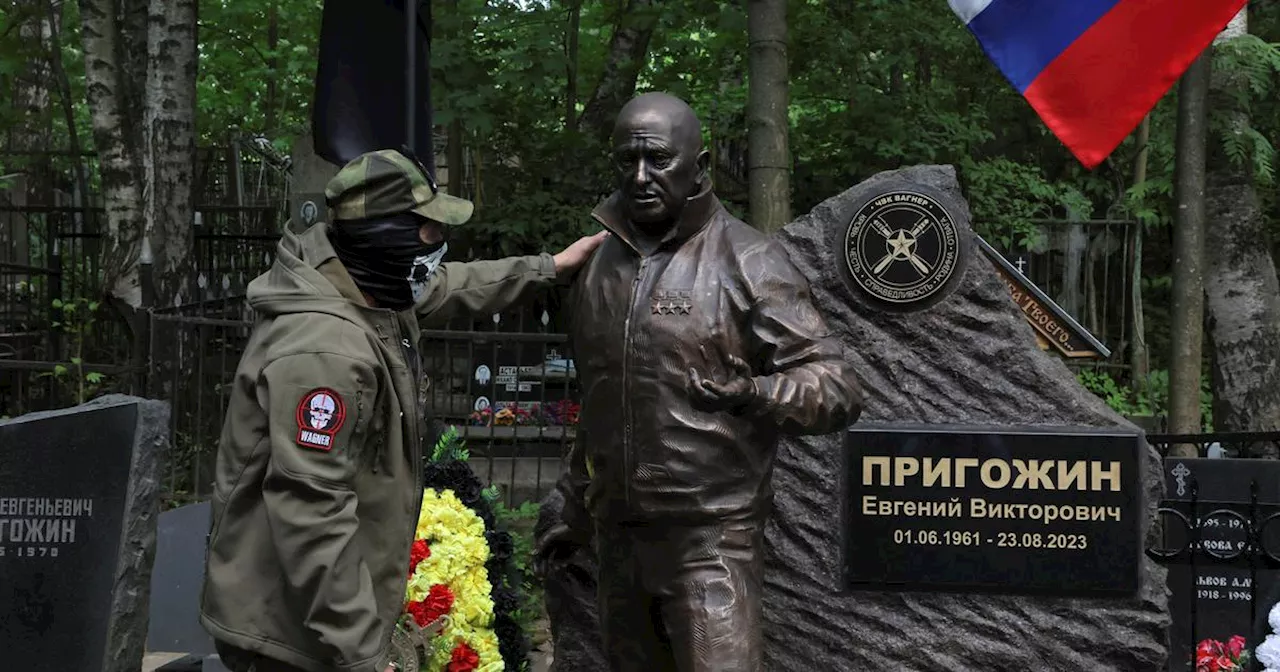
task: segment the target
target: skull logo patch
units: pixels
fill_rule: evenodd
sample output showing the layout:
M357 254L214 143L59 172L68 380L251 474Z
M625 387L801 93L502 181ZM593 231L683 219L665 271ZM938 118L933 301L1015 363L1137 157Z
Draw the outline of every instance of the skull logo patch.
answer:
M297 443L302 446L325 451L331 450L335 436L345 421L345 404L336 392L327 388L318 388L305 395L299 404L296 412L298 427Z

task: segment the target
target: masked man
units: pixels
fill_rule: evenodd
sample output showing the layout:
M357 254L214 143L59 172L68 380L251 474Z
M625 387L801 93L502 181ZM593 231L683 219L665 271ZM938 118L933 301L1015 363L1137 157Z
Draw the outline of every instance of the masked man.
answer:
M606 234L581 239L562 252L484 262L442 264L445 229L468 221L473 204L439 192L429 172L414 159L395 151L377 151L354 159L331 180L325 193L335 216L332 226L314 225L301 234L285 233L272 268L249 286L247 299L259 317L234 378L218 456L201 621L214 638L225 665L235 671L383 672L392 668L389 642L404 601L412 541L422 497L420 444L426 427L419 392L422 375L417 347L420 324L462 314L491 314L505 309L568 276L588 258Z
M619 189L592 214L611 234L574 282L570 301L571 337L583 392L580 429L561 490L566 501L561 524L539 539L542 571L593 536L599 563L599 616L606 651L613 671L750 672L762 669L761 605L764 526L772 507L771 478L779 433L828 433L852 423L861 412L861 389L811 299L809 285L777 243L730 215L712 192L698 118L684 102L664 94L648 94L631 101L619 114L611 142Z

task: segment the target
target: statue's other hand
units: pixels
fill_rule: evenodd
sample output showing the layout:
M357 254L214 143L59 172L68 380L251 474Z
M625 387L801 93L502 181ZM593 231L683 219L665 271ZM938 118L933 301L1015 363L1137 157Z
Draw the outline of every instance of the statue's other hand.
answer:
M689 391L695 406L708 411L736 411L742 409L755 399L757 390L750 366L739 357L730 355L728 359L733 372L732 378L723 384L704 377L694 368L690 368L688 373Z

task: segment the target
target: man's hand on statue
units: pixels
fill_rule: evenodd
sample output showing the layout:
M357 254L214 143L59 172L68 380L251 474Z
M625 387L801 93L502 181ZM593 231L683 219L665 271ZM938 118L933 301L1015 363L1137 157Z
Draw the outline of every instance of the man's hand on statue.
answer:
M689 369L689 386L691 395L695 403L710 411L737 411L745 407L756 398L758 391L750 365L737 356L730 355L728 360L732 370L732 378L725 383L721 383L705 378L694 368Z
M608 231L603 231L594 235L582 237L554 256L555 267L557 274L575 271L585 263L599 246L609 235Z

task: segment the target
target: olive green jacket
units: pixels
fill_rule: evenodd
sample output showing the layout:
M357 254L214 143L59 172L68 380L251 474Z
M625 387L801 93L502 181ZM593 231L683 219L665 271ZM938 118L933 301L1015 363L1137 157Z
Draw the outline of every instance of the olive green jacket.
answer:
M401 313L368 307L335 255L324 226L314 226L301 234L285 232L272 268L249 285L248 298L257 318L233 380L217 461L200 622L217 641L315 672L384 672L392 628L402 610L409 568L409 555L421 501L421 438L425 424L418 392L422 377L416 348L420 327L457 315L500 312L555 281L554 259L548 254L483 262L441 264L417 307Z

